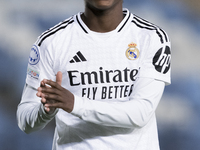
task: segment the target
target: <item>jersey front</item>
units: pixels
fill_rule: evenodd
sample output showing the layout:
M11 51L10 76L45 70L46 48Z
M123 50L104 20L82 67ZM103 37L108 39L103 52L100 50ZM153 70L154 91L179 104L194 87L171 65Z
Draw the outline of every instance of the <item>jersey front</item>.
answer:
M55 80L56 72L61 71L63 74L62 86L70 91L75 95L89 100L104 101L109 103L129 101L132 95L135 81L139 78L151 78L163 81L167 84L170 84L170 43L166 33L161 29L154 25L132 14L126 9L123 10L125 17L115 30L105 33L99 33L91 31L80 18L81 13L77 14L48 30L41 35L32 47L29 59L26 82L35 88L40 87L40 81L44 79L50 79ZM159 149L158 142L156 122L155 115L151 120L144 128L137 129L135 128L123 128L103 126L83 121L79 118L60 109L56 116L56 127L55 131L53 149L135 149L140 148L145 150L149 147L153 150Z

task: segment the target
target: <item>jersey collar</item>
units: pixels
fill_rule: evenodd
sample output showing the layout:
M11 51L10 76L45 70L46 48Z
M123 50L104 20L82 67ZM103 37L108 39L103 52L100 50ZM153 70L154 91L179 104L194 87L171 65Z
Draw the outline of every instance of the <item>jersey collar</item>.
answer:
M131 14L128 9L125 9L124 7L123 12L123 13L125 16L121 22L117 27L115 30L109 32L121 32L124 27L125 27L127 23L130 19L131 18ZM82 12L78 13L75 17L75 21L76 20L80 27L86 34L93 33L95 32L93 31L91 31L83 21L81 18L81 16Z

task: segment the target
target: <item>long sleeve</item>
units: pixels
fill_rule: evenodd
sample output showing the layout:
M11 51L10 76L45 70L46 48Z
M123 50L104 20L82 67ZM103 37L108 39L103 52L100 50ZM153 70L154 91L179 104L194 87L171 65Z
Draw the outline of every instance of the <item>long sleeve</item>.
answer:
M49 122L53 119L57 112L57 110L52 114L48 115L50 114L45 113L43 106L39 98L36 96L37 90L31 87L32 86L25 85L20 104L18 105L17 112L17 119L19 128L23 131L27 133L31 133L31 132L43 129Z
M94 123L108 126L123 127L128 127L126 128L133 127L142 127L146 125L150 119L155 113L155 111L160 100L164 89L165 84L164 82L148 78L139 78L136 83L133 90L133 94L131 96L129 101L123 102L110 102L94 101L86 99L85 99L75 96L75 103L73 111L71 113L74 115L79 117L85 121L93 122Z

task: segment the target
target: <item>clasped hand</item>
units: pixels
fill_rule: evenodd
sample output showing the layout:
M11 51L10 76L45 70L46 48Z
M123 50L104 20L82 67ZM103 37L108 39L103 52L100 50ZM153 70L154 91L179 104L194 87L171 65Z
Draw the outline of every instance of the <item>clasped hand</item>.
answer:
M74 103L74 95L69 91L61 86L62 80L62 73L59 71L56 76L56 82L53 82L55 81L45 79L41 81L41 84L39 88L37 89L38 91L36 95L41 98L41 102L44 106L46 112L50 114L54 112L56 108L60 108L70 113L73 109Z

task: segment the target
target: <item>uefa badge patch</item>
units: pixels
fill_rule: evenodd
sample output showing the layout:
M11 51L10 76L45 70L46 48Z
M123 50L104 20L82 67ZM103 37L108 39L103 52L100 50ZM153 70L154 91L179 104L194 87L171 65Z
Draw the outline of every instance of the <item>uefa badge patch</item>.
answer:
M33 48L32 46L29 58L29 64L31 65L35 65L39 62L40 58L40 56L38 48L36 45L33 45Z
M130 60L136 60L139 56L140 54L138 49L136 48L137 44L136 44L132 42L133 43L131 43L127 46L129 47L126 51L126 57Z

